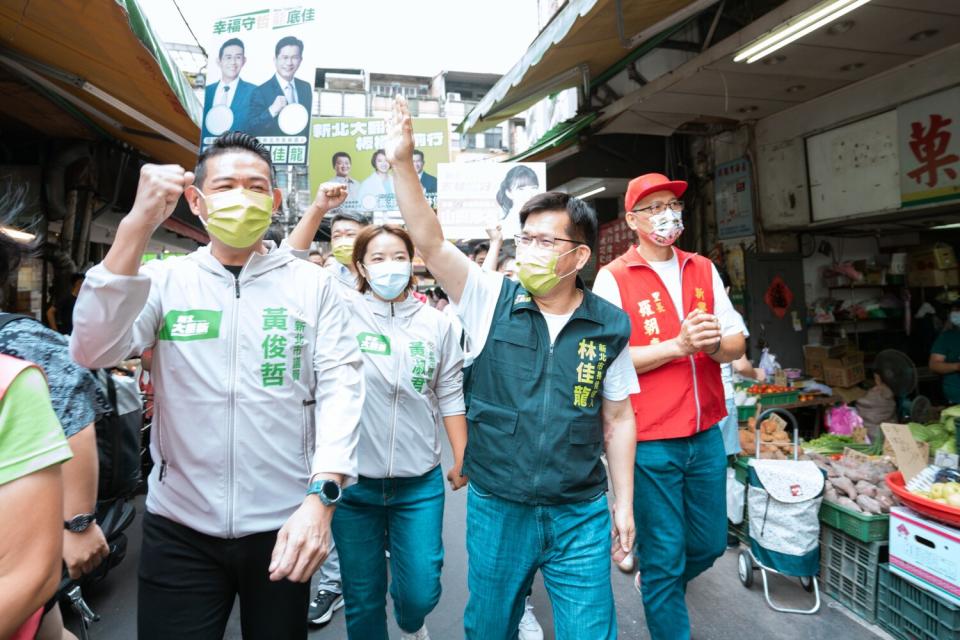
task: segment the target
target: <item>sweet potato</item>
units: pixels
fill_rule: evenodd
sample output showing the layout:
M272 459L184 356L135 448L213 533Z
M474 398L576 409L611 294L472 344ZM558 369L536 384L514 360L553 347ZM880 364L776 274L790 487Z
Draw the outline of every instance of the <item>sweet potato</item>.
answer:
M875 498L877 494L877 487L873 484L866 481L860 481L856 483L855 487L859 495L866 495L870 497Z
M839 496L837 500L837 504L841 506L845 507L859 513L863 513L863 509L855 502L849 498L843 496Z
M852 500L856 498L858 494L854 483L848 478L844 476L839 476L836 478L832 479L833 486Z
M866 495L860 495L856 498L856 502L865 512L878 515L882 514L882 505L878 501L871 497Z

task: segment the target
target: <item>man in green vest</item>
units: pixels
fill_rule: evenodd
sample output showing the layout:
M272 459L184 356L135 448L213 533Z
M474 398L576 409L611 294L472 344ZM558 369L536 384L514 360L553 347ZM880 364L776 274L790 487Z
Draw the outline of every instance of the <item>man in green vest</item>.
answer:
M474 358L465 388L469 433L463 473L470 478L467 523L470 598L464 615L467 640L515 639L526 593L539 569L553 605L556 639L615 639L617 628L610 578L610 554L618 562L630 553L634 538L632 494L635 421L628 396L639 391L627 345L631 328L626 313L589 292L576 275L588 262L597 233L596 215L586 203L561 192L548 192L532 198L520 211L522 230L516 238L520 283L507 280L499 273L484 272L444 238L438 219L425 198L412 162L413 144L412 122L404 99L398 95L385 146L393 171L399 208L428 269L458 307L459 316L472 341ZM605 449L615 496L612 532L614 543L610 549L611 519L606 500L607 478L601 456Z

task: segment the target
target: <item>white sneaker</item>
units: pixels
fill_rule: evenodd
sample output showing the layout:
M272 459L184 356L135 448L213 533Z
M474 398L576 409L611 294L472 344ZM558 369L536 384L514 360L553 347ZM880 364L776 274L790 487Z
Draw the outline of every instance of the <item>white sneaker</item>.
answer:
M543 630L533 611L533 607L528 596L525 601L525 608L524 613L518 626L519 631L518 640L543 640L544 637Z
M414 633L405 633L405 632L401 634L401 640L430 640L430 636L425 623L419 630Z

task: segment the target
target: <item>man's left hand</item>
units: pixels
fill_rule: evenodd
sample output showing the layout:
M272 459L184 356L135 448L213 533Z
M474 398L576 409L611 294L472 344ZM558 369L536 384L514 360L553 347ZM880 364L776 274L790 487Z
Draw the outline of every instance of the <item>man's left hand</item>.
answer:
M348 196L348 187L344 184L332 182L326 182L319 186L313 205L325 213L342 205Z
M293 582L308 582L330 552L330 523L332 519L334 508L323 505L317 495L309 495L298 509L286 522L278 533L269 568L271 581L279 581L285 578Z
M77 579L97 568L103 560L109 553L109 546L100 527L97 523L92 523L85 531L77 533L65 530L63 542L63 558L70 578Z
M632 505L620 505L614 504L612 516L613 524L611 535L612 539L611 554L614 562L618 564L632 552L635 540L635 524Z

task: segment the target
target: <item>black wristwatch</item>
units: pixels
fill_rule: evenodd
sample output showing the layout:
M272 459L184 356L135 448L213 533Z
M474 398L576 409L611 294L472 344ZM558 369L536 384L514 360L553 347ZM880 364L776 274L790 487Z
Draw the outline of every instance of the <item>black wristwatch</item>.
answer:
M87 530L91 524L95 523L96 519L94 514L78 514L68 521L64 521L64 529L76 533L81 533Z
M307 491L307 495L316 494L324 505L329 506L337 504L342 499L342 490L340 485L336 481L328 479L321 479L315 481L310 484Z

